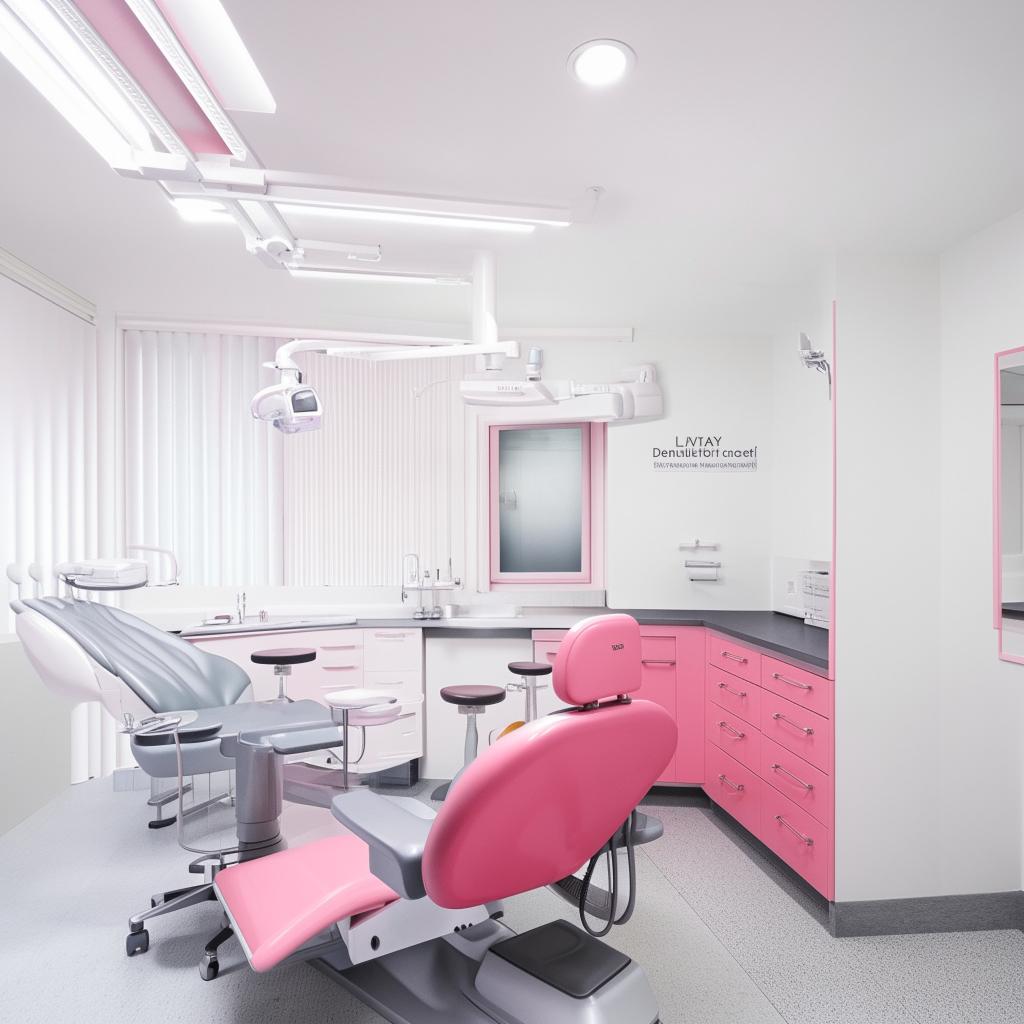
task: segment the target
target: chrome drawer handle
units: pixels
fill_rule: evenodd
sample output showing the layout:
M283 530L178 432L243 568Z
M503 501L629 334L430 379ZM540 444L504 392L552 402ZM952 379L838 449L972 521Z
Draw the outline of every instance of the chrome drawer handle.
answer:
M742 739L745 738L745 733L737 730L732 727L725 721L719 721L718 724L719 728L728 732L738 739Z
M812 690L813 686L791 679L779 673L776 672L772 674L772 678L803 690L808 691Z
M724 682L719 682L717 685L719 689L741 698L747 698L747 692L735 690L731 688Z
M396 634L392 633L374 633L373 635L376 639L396 641L402 641L413 634L401 633Z
M735 661L741 664L747 664L748 662L747 657L733 654L725 650L721 651L721 657Z
M801 731L806 735L809 736L814 734L814 729L811 727L803 726L784 715L777 712L772 715L773 720L786 722Z
M803 834L788 822L785 819L782 815L775 815L775 820L786 828L798 838L803 843L807 846L814 846L814 839Z
M737 792L743 792L745 789L745 785L741 783L734 783L724 774L719 774L718 777L719 781L727 785Z
M677 661L673 660L645 659L642 659L642 664L645 665L668 666L675 666Z
M778 763L774 763L770 766L775 772L784 774L795 782L809 792L814 789L814 785L803 781Z
M361 666L353 665L347 665L331 666L321 665L321 670L330 672L356 670Z

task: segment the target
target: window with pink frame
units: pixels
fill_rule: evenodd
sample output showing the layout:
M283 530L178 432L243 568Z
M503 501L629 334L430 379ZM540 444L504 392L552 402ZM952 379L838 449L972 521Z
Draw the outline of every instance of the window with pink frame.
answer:
M533 423L489 426L489 482L490 582L493 589L527 586L568 589L603 587L605 423Z

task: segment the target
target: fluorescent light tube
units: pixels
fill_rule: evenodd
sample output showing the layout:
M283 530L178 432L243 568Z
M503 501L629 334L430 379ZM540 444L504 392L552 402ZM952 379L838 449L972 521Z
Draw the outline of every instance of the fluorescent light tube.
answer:
M28 31L77 87L107 118L120 135L136 149L149 150L153 146L148 126L104 71L84 48L75 34L44 0L4 0L4 6L9 7Z
M156 4L216 95L220 103L228 110L264 113L275 113L276 102L251 55L220 0L156 0Z
M293 277L300 278L327 280L368 281L448 285L469 283L466 279L461 277L397 272L367 271L358 271L345 269L296 267L288 266L288 271Z
M0 51L111 167L134 167L131 144L104 113L63 69L46 47L5 4L0 3Z
M350 220L448 227L462 229L477 229L526 234L535 231L536 224L517 221L437 215L416 213L305 204L276 203L278 210L284 215L318 215Z
M178 197L171 200L172 204L183 219L191 223L224 223L235 224L235 219L222 203L209 199L185 197Z

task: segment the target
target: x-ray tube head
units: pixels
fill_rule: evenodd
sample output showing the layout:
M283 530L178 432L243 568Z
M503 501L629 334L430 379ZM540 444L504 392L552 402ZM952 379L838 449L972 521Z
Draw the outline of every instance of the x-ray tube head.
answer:
M251 412L255 419L270 422L283 433L290 434L319 429L322 416L322 406L315 390L309 385L293 382L282 382L263 389L254 396L251 403Z

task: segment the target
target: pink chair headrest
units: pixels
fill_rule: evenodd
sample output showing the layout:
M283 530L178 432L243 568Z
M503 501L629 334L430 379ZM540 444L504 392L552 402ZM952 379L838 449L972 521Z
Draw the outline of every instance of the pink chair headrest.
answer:
M553 686L558 697L566 704L579 706L638 690L641 682L640 628L636 620L625 614L609 614L584 620L571 629L561 643L553 669Z

